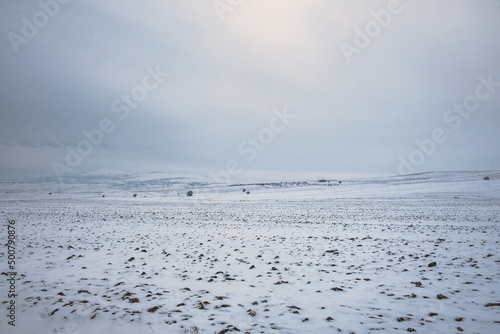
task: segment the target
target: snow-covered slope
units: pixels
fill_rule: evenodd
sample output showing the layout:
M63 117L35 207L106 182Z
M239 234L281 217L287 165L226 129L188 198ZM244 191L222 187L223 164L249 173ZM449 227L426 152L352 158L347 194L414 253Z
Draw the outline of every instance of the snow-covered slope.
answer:
M242 182L229 185L221 184L206 176L195 174L155 172L143 174L132 174L116 170L105 169L67 177L62 182L55 178L41 178L21 180L0 183L0 191L8 198L17 198L46 197L49 193L53 195L97 197L108 196L115 198L126 198L135 193L147 198L184 196L188 190L194 190L195 198L211 200L220 199L232 199L244 189L251 191L252 196L237 196L238 199L275 199L283 197L283 199L327 199L376 195L389 197L408 196L433 192L451 195L465 191L470 194L496 197L500 196L499 182L500 171L491 171L435 172L398 176L345 179L341 180L301 180L281 182L249 183ZM488 176L488 181L483 179Z
M15 180L0 183L0 191L11 196L17 196L17 198L29 198L33 196L59 195L61 194L75 196L82 195L87 196L91 194L98 196L109 194L114 194L118 196L127 196L132 193L151 191L172 191L196 187L206 187L215 183L206 176L194 174L154 172L142 174L133 174L121 171L108 169L101 170L66 176L63 180L51 177Z

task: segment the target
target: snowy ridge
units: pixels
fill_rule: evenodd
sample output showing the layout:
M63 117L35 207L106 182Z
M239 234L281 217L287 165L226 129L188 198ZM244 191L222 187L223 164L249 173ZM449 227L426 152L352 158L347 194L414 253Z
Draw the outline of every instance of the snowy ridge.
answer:
M260 199L303 199L307 198L321 200L340 198L368 197L372 195L391 197L430 193L452 194L464 191L479 196L500 197L499 185L500 171L472 171L432 172L397 176L342 179L332 179L265 182L238 183L229 185L218 183L206 176L195 174L155 172L142 174L132 174L115 170L105 169L103 170L75 175L66 178L61 182L54 178L43 178L20 180L0 183L0 190L9 197L16 196L23 198L62 194L76 196L80 195L101 197L110 195L114 197L128 197L135 193L151 198L171 198L183 196L190 190L194 191L195 197L213 200L230 200L237 198L241 200ZM243 189L250 191L252 196L244 196Z

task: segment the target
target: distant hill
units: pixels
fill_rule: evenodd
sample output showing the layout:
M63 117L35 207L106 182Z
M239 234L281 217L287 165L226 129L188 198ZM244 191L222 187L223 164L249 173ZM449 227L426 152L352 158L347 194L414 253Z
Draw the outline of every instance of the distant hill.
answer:
M177 196L185 195L187 190L194 190L195 194L204 193L225 193L243 189L261 190L263 191L275 189L304 190L316 188L320 190L326 187L344 193L356 189L365 189L387 185L395 186L412 185L424 187L426 183L438 186L445 183L464 184L469 181L481 181L486 177L491 181L500 180L500 171L444 171L382 177L366 177L342 179L331 179L261 182L241 182L229 185L220 183L204 175L188 173L156 172L134 174L119 170L106 168L99 170L66 176L62 182L55 177L44 177L0 182L0 193L9 194L46 194L56 194L60 193L73 194L113 194L126 197L134 193L158 193L173 194Z

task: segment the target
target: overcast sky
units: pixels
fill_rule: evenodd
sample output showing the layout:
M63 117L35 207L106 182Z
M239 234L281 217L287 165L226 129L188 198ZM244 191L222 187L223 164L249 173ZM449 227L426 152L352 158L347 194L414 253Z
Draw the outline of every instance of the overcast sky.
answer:
M73 1L65 0L18 1L0 0L0 179L22 176L60 176L108 167L133 172L166 171L192 171L215 175L228 172L238 178L263 173L328 176L366 174L380 175L441 170L477 170L500 169L500 1L424 0L376 1L280 0L168 0Z

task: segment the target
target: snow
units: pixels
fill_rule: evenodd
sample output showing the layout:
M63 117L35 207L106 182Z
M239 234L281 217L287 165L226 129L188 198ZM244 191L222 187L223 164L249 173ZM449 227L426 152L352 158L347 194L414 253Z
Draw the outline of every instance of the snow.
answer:
M86 176L114 176L123 175L127 175L130 174L126 172L121 170L112 169L108 167L102 169L81 173L81 175Z
M0 316L1 333L275 333L374 333L395 332L443 333L500 333L500 204L500 171L482 172L444 172L383 178L350 179L330 186L312 181L299 185L279 184L225 186L206 183L177 183L164 190L152 184L154 177L126 175L127 179L148 179L147 183L134 183L134 187L122 187L118 181L123 175L114 173L106 179L96 175L63 185L65 191L48 194L48 187L58 187L49 181L12 182L1 186L0 208L3 220L15 219L17 228L17 327L8 326L5 315ZM0 274L0 298L6 315L7 285L5 276ZM0 249L1 272L6 272L7 248ZM7 239L6 226L2 224L0 238ZM184 194L191 189L195 192L192 198Z

